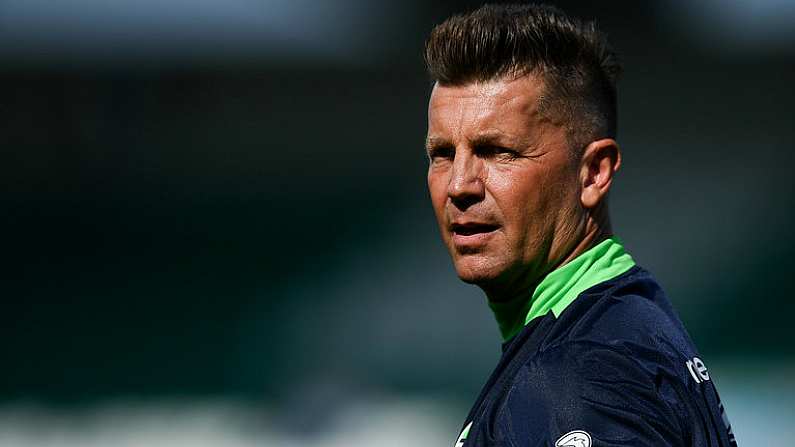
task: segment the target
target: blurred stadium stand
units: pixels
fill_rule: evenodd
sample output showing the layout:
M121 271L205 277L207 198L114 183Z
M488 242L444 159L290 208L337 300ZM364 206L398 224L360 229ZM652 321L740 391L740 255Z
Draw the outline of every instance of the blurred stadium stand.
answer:
M499 354L498 331L478 290L458 283L439 240L425 190L424 134L428 81L423 71L420 48L429 29L454 11L476 6L476 2L365 2L140 0L135 2L6 0L0 1L0 112L3 252L0 284L3 373L0 382L0 445L105 445L113 437L141 445L245 445L427 445L449 442ZM788 281L793 272L795 197L792 107L795 102L795 3L778 0L727 2L554 2L572 14L597 19L623 57L627 71L620 85L620 136L625 159L612 201L616 230L639 262L657 274L699 346L723 396L740 445L764 445L771 439L795 438L795 348L790 328L795 305ZM474 334L457 329L461 322L482 329Z

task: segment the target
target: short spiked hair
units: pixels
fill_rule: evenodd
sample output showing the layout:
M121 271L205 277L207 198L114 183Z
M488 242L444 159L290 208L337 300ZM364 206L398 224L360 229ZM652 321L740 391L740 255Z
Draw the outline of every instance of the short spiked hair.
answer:
M615 138L617 130L617 97L616 84L622 69L615 53L610 47L604 35L598 31L594 22L585 22L567 15L557 8L545 5L493 5L487 4L472 12L451 17L434 28L426 42L424 54L427 70L433 81L443 85L460 85L528 75L539 76L545 83L539 106L541 111L566 126L570 142L580 148L591 141L606 137Z

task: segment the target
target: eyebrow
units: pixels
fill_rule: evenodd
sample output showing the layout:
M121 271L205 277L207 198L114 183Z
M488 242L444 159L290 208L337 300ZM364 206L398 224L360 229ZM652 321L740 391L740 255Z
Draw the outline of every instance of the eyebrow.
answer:
M496 146L507 145L512 146L516 143L516 139L509 136L501 132L495 131L487 131L489 132L484 132L478 135L469 142L474 146Z
M454 145L448 140L444 138L432 136L428 136L425 142L425 146L426 150L428 150L439 147L450 146Z
M473 146L501 146L522 147L527 146L526 142L520 139L516 138L497 130L489 130L480 133L468 142ZM442 137L430 136L426 138L425 146L426 150L448 146L454 146L454 144L447 139Z

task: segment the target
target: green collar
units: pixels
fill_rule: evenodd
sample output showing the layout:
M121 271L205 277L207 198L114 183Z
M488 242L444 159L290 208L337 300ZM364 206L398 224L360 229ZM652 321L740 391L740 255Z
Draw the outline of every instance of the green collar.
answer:
M610 237L581 254L571 261L551 272L538 284L529 301L523 296L511 301L498 303L489 301L489 305L496 317L503 339L507 341L517 334L521 328L535 318L552 311L556 319L580 293L598 284L617 277L633 267L635 263L617 238Z

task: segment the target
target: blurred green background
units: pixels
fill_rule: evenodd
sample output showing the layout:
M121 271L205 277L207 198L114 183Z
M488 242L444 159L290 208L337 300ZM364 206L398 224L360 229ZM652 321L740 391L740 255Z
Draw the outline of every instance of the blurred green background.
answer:
M429 82L422 68L421 47L431 27L453 13L477 6L477 2L225 0L51 1L1 0L0 5L0 183L2 251L0 293L3 298L0 389L0 445L29 446L116 445L451 445L466 413L500 354L498 330L479 290L458 282L438 236L425 188L426 159L423 150ZM615 230L638 261L658 276L696 342L722 395L741 446L795 438L795 345L792 337L794 210L795 1L671 2L553 2L572 14L597 20L621 55L626 69L619 90L619 137L625 160L611 200Z

